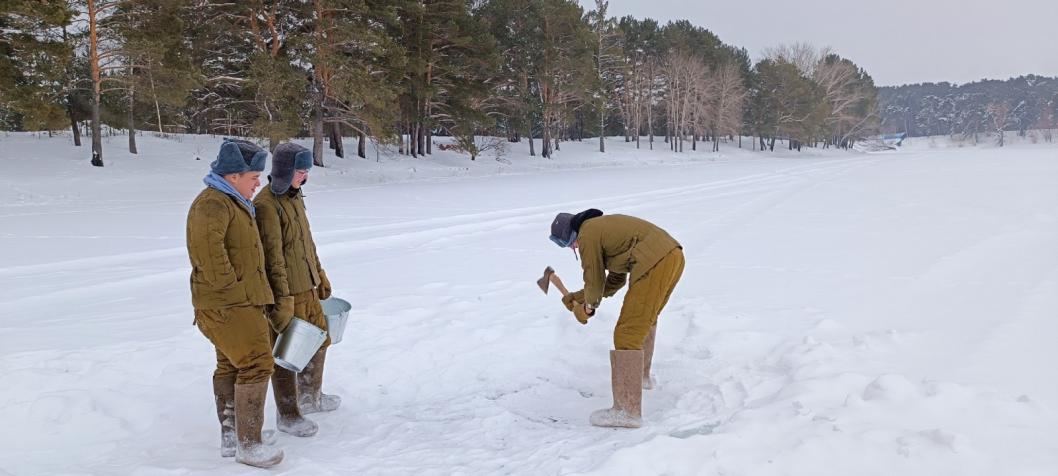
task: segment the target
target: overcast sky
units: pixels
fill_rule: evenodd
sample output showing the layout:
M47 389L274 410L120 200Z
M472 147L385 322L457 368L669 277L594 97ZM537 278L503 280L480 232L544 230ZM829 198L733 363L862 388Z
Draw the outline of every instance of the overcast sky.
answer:
M755 61L764 49L781 43L808 42L817 46L829 45L837 52L867 69L878 85L947 81L961 84L986 78L1002 79L1031 73L1058 77L1058 0L889 0L883 1L831 0L610 0L610 16L650 17L662 21L686 19L717 34L724 43L746 48ZM579 0L586 10L594 9L594 0Z

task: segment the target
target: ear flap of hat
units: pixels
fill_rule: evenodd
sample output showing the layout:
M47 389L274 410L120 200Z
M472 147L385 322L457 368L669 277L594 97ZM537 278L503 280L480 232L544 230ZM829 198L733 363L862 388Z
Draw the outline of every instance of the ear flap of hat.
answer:
M269 153L262 149L253 155L248 166L249 171L258 172L263 172L266 166L267 157Z
M309 170L313 165L313 156L312 151L307 149L303 149L295 154L294 161L294 170Z
M271 181L270 188L277 194L283 194L287 192L291 185L299 159L305 161L304 156L308 156L308 165L311 166L312 156L312 152L301 146L293 143L281 143L276 148L273 154L272 168L270 177Z

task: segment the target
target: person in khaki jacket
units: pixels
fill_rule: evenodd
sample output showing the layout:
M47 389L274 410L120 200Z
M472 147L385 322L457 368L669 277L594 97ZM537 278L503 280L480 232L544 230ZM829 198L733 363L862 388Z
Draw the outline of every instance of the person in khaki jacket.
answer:
M259 182L268 154L252 143L226 139L204 182L206 187L191 204L187 220L187 248L192 268L190 283L196 326L215 345L216 363L213 384L217 413L221 426L222 457L235 457L237 462L258 467L271 467L282 461L283 451L262 441L263 412L268 382L274 366L269 339L269 322L266 317L266 309L273 304L273 295L264 271L264 254L254 218L255 209L250 199Z
M276 299L277 319L287 322L294 316L305 320L322 329L327 330L327 322L320 303L331 296L331 285L319 259L308 222L302 191L312 164L312 152L294 143L282 143L274 151L269 186L264 188L254 200L261 239L264 245L267 275ZM341 397L322 393L323 372L327 349L331 341L329 336L300 374L295 374L280 367L275 368L273 386L280 415L279 422L282 431L286 421L302 421L301 414L334 411L340 406Z
M579 251L584 274L584 289L565 295L563 302L581 324L586 324L604 297L611 297L628 282L629 286L614 331L614 350L610 352L612 386L614 407L593 412L589 420L594 426L636 428L641 426L642 389L652 389L654 384L650 372L658 316L665 306L682 274L685 263L681 245L664 230L642 219L624 215L605 215L597 209L589 209L577 214L559 213L552 223L550 239L559 246Z

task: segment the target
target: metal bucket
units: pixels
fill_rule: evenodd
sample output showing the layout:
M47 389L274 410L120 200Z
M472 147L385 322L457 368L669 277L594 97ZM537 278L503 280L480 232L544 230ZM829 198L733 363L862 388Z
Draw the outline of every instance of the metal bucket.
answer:
M295 372L301 372L309 362L326 339L327 332L308 322L299 318L295 317L285 331L278 336L273 351L273 356L277 365Z
M342 339L351 308L351 304L343 299L337 298L333 296L320 302L327 320L328 330L332 345L339 343Z

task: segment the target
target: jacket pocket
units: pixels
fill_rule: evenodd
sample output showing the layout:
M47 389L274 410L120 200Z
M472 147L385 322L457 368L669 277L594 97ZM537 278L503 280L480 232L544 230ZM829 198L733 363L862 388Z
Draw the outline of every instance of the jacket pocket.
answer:
M235 281L234 284L218 289L217 288L211 289L205 302L203 307L211 309L225 308L237 306L241 306L249 304L248 294L242 281Z
M195 313L195 323L201 332L212 341L215 334L218 329L226 325L231 319L232 313L225 309L210 309L206 310L197 310Z

